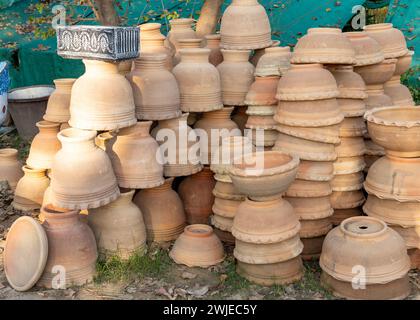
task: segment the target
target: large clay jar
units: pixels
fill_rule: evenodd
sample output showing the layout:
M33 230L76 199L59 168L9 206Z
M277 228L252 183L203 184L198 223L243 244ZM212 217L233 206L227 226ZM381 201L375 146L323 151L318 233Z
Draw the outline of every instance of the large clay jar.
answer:
M24 175L17 183L14 195L13 206L16 210L28 211L40 208L43 201L43 196L45 191L49 185L50 181L46 174L46 169L35 169L25 165L22 168Z
M150 242L162 242L175 240L182 233L185 226L186 220L183 204L179 196L172 188L173 178L168 178L163 185L153 188L141 190L134 198L134 202L140 209L143 214L144 221L146 226L147 236L147 240Z
M27 162L28 165L34 168L51 169L53 159L55 155L61 148L61 144L57 137L60 130L60 123L56 123L47 121L40 121L35 124L39 128L39 132L34 138L31 145Z
M410 292L409 280L407 274L410 268L410 260L407 254L404 241L396 232L387 227L385 223L377 219L368 217L354 217L345 220L327 235L325 239L320 260L320 265L323 271L322 282L325 286L330 287L335 295L351 299L404 299ZM355 282L357 274L363 275L363 279ZM363 288L358 287L363 284Z
M135 68L127 77L133 89L134 101L136 108L136 115L139 120L156 120L171 119L181 115L180 106L180 95L178 85L174 75L165 68L165 56L161 54L155 55L143 55L139 58L135 60Z
M161 120L158 124L152 131L152 135L157 141L160 144L161 154L167 156L167 161L163 164L164 172L164 176L169 177L188 176L198 172L202 169L199 156L194 148L198 142L197 136L192 128L188 126L187 119L189 114L187 112L178 118L167 120Z
M130 126L136 123L135 112L135 107L132 89L130 84L126 78L118 72L118 64L113 62L108 62L96 60L83 60L87 71L77 79L73 85L71 97L70 110L71 117L69 123L71 127L80 129L93 130L112 130Z
M95 209L89 210L88 219L88 223L95 235L96 240L99 253L105 257L116 256L125 259L129 258L134 253L142 254L146 249L146 230L141 211L132 201L134 190L126 192L122 192L120 197L116 200L105 206Z
M44 227L48 240L48 257L44 272L36 285L48 288L53 288L57 274L65 276L64 282L65 288L74 285L80 286L92 281L96 271L97 248L94 235L92 231L87 224L81 221L77 210L72 211L62 210L58 209L51 205L46 205L42 210L45 220L42 225Z
M46 111L43 117L43 119L48 121L62 123L68 122L70 118L70 110L69 112L71 93L72 87L76 79L67 78L65 79L58 79L54 80L55 87L55 91L49 97Z
M206 48L209 48L211 51L209 57L209 62L215 66L219 65L223 60L223 56L221 52L220 45L220 40L221 38L220 34L210 34L204 36L206 43Z
M165 44L171 48L173 52L178 51L179 47L178 40L181 39L188 39L197 38L197 34L192 28L194 20L190 18L179 18L170 20L170 26L171 28L167 35L167 39L165 40Z
M10 148L0 149L0 180L2 181L6 180L13 191L14 191L18 182L23 176L22 165L18 159L18 150Z
M355 64L356 66L360 66L376 64L382 62L384 59L384 55L382 51L381 47L377 41L369 36L368 36L366 32L345 32L344 34L350 41L352 45L355 52L356 63Z
M214 197L212 192L216 182L213 177L213 173L209 167L205 166L202 171L199 172L184 179L178 187L178 193L183 202L188 224L207 224L209 217L212 213L212 206L214 201Z
M51 187L54 201L53 205L59 207L70 209L86 209L99 207L107 204L117 198L120 194L116 178L113 171L111 162L106 153L95 145L96 131L90 131L73 128L69 128L62 131L57 135L62 145L62 149L57 152L53 161L52 168Z
M270 76L282 76L290 67L290 60L291 56L290 47L286 46L287 47L276 47L266 48L263 54L259 60L255 70L255 76L259 76L263 77Z
M177 40L178 46L177 50L173 58L173 65L176 66L181 61L181 57L179 51L179 50L183 49L196 48L201 48L202 46L203 39L199 38L195 38L191 39L187 38L182 38Z
M245 98L245 104L251 106L269 106L277 104L276 94L277 90L278 82L280 78L277 76L269 76L265 77L255 77L255 81L251 85Z
M160 32L161 24L159 23L148 23L140 25L140 31L141 35L140 40L140 47L141 55L146 54L151 54L155 55L161 54L165 54L165 66L167 70L172 70L172 57L173 53L169 46L165 46L165 41L166 37Z
M244 101L247 93L254 79L254 66L249 61L250 50L227 50L221 49L224 58L223 62L218 65L217 68L220 74L221 79L222 95L223 105L240 106L245 105Z
M271 36L271 29L268 17L264 7L256 0L233 0L231 4L226 8L222 17L220 30L221 38L221 47L225 49L236 49L240 50L249 49L257 49L269 47L272 43Z
M223 108L221 88L221 82L219 73L215 66L209 63L210 49L204 48L196 49L183 49L179 51L181 55L181 62L172 70L177 80L181 96L181 110L185 112L206 112Z
M403 33L399 29L393 28L392 23L380 23L378 24L373 24L364 26L364 30L368 36L374 39L378 42L382 49L385 58L394 58L404 56L408 51L406 41Z

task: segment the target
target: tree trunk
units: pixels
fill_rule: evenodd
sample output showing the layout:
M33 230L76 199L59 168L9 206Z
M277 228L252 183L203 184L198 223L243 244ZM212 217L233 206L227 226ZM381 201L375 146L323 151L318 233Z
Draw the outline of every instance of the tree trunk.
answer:
M221 7L224 1L222 0L206 0L202 7L200 16L197 23L196 32L199 37L203 37L209 34L215 33L219 15Z
M97 6L100 22L102 25L109 26L118 26L120 23L120 18L115 8L114 2L116 2L113 0L97 0L95 2Z

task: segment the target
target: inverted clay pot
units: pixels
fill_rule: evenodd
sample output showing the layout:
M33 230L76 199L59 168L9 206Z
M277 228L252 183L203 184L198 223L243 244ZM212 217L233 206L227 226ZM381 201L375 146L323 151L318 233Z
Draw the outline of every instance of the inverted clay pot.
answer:
M367 129L366 124L363 118L364 117L347 117L341 122L339 132L339 136L342 137L346 138L357 137L363 137L366 133L367 135Z
M88 219L88 223L95 235L96 240L99 253L106 257L114 256L115 255L123 259L127 259L134 253L142 254L146 249L146 230L141 211L132 201L134 190L122 192L120 197L116 200L105 206L95 209L89 210Z
M257 129L262 129L266 130L275 129L276 127L276 123L272 116L273 115L249 115L247 121L245 125L246 128Z
M2 181L6 180L12 190L15 190L16 186L18 182L23 176L22 165L18 159L18 150L10 148L0 149L0 180Z
M194 20L190 18L179 18L170 20L170 30L167 35L165 42L166 46L171 48L173 52L177 51L179 47L178 39L190 39L197 38L197 34L195 32L192 27Z
M95 145L96 131L88 131L72 128L61 131L57 136L63 146L56 154L53 161L52 168L51 186L54 200L53 205L59 207L70 209L83 209L96 208L107 204L115 200L120 194L116 178L113 171L111 162L106 153ZM74 168L77 168L77 175L75 175Z
M286 46L287 47L277 47L265 48L264 53L259 60L255 70L255 76L263 77L272 76L282 76L290 67L290 62L291 56L290 47Z
M221 78L222 98L224 105L240 106L245 105L245 98L254 79L254 66L249 61L250 50L227 50L223 49L221 50L224 60L217 67Z
M73 85L70 106L70 112L71 116L69 122L70 126L74 128L89 130L112 130L127 127L136 123L135 112L135 107L132 89L130 84L126 78L118 72L118 64L113 62L108 62L96 60L83 60L87 71L77 79Z
M303 244L303 250L301 255L302 259L307 261L314 260L318 260L320 256L322 251L322 247L325 237L326 236L318 236L320 237L306 238L302 238L301 240Z
M255 49L252 57L250 60L251 63L255 66L257 66L258 63L260 58L265 54L265 50L266 48L263 48L259 49ZM272 39L272 44L268 47L267 48L276 47L277 47L280 45L280 41L278 40Z
M398 57L397 59L396 68L394 74L394 76L400 76L409 70L410 66L411 66L414 53L414 51L409 51L408 53L403 56Z
M333 213L329 199L329 195L325 196L313 197L294 197L286 196L285 199L292 205L296 215L297 215L300 220L313 220L324 219L331 216Z
M327 126L317 127L302 127L290 126L281 124L277 124L276 129L280 132L287 135L300 138L307 140L320 142L325 143L336 144L340 143L341 139L339 135L341 126L340 124L336 124Z
M391 228L397 232L404 240L407 249L414 248L419 248L420 250L420 227L417 226L413 227L407 227L409 228L399 226L397 225L392 225Z
M276 105L277 103L276 95L279 78L278 76L273 76L261 77L257 76L247 92L245 99L245 104L249 106L265 106Z
M384 93L384 89L383 85L371 85L367 86L367 91L368 97L369 98L365 99L366 110L370 110L376 108L386 107L393 106L393 103L391 98Z
M331 213L330 216L325 218L309 220L305 220L301 219L300 221L301 227L299 234L300 238L310 238L319 237L327 234L332 228L332 224L330 219Z
M363 28L367 35L377 41L381 47L385 58L394 58L404 56L408 51L406 41L403 33L398 29L393 27L392 23L381 23L377 24L373 24L364 26Z
M55 79L54 82L56 88L53 93L49 97L46 111L43 117L43 119L48 121L62 123L68 122L70 119L70 113L69 109L70 105L70 100L72 87L76 79L67 78L65 79Z
M220 199L233 200L245 200L246 197L238 191L236 189L232 182L228 182L222 181L217 180L213 190L212 192L214 196ZM216 174L215 177L217 176Z
M81 221L77 210L71 211L63 211L51 205L42 208L45 219L42 225L47 235L48 241L48 257L44 272L36 285L47 288L51 288L55 282L55 277L57 277L57 266L61 266L65 272L60 275L65 276L64 283L65 287L69 287L73 285L83 285L92 281L96 271L97 248L94 235L89 226Z
M135 61L135 68L126 76L130 83L133 91L134 101L136 108L136 117L141 120L162 120L175 118L181 115L180 106L180 94L177 82L173 74L165 68L165 62L166 56L162 54L149 55L143 54Z
M311 181L296 179L292 183L287 190L285 194L288 197L304 197L308 198L313 197L320 197L330 195L332 192L331 186L329 181Z
M243 200L224 199L215 197L217 198L214 199L214 203L212 207L212 210L214 214L215 215L227 218L233 219L235 216L237 212L239 206L242 202Z
M353 66L331 66L330 71L333 75L336 81L339 92L338 98L342 98L363 99L367 98L366 89L365 83L361 76L357 73L353 71Z
M334 175L343 174L350 174L355 173L361 171L363 171L366 166L365 160L364 156L356 156L352 157L341 157L336 160L333 165L334 169Z
M333 191L352 191L359 190L363 188L364 175L362 171L354 173L339 175L334 175L334 177L331 181L331 186Z
M165 180L163 185L153 188L141 190L134 198L133 202L140 208L145 222L147 234L147 240L150 242L162 242L175 240L182 233L185 226L186 220L183 204L178 194L171 188L174 177Z
M173 67L172 60L173 51L170 47L165 45L165 41L166 37L160 32L161 24L159 23L147 23L139 26L141 35L140 39L141 55L146 54L151 54L156 55L163 54L166 56L165 61L165 66L167 70L172 70Z
M353 191L333 191L333 192L330 197L330 200L332 208L337 209L344 209L355 208L361 206L365 201L365 197L362 190L355 190Z
M201 48L202 46L203 39L201 38L181 38L177 40L178 47L176 52L173 58L173 65L176 66L181 60L181 56L179 52L179 50L183 49L196 48Z
M275 143L277 139L278 133L279 132L275 129L261 129L257 128L259 129L248 129L246 130L251 130L251 136L253 145L258 149L256 150L262 150L263 147L265 151L270 151L272 146L274 146Z
M352 45L355 52L356 64L354 65L359 66L370 65L382 62L384 59L384 55L382 51L381 47L377 41L371 37L365 32L344 32L343 34L349 39Z
M397 59L386 59L379 63L371 65L356 67L355 66L354 71L360 75L363 79L366 85L382 84L391 79L391 78L395 71Z
M221 52L220 45L221 38L220 34L210 34L204 36L206 44L206 46L205 47L210 49L211 51L209 57L209 62L215 66L218 66L223 60L223 56Z
M334 169L332 161L315 161L301 160L299 166L296 178L299 179L313 181L330 181L333 177L333 173Z
M16 186L14 194L13 207L18 210L28 211L40 208L43 200L43 196L45 191L49 185L50 181L46 175L46 169L36 169L25 165L22 168L24 175L18 182Z
M175 242L173 247L169 254L172 259L177 263L186 265L190 267L207 267L218 264L224 260L224 251L223 246L220 240L213 232L213 230L210 226L201 224L194 224L185 227L184 231Z
M363 215L363 212L362 207L355 207L357 208L341 209L334 209L334 212L330 219L333 225L333 226L337 226L341 224L342 221L349 218Z
M348 157L352 157L361 156L365 154L366 150L363 137L357 136L359 137L341 137L340 139L341 141L335 148L337 155L339 158Z
M392 99L393 105L408 106L414 106L415 104L412 97L410 90L404 85L400 83L400 76L393 76L389 81L385 83L384 88L384 93Z
M256 0L233 0L231 4L227 7L222 16L220 29L221 39L221 48L226 49L235 49L239 50L250 49L257 49L269 47L272 44L270 23L264 7Z
M337 98L337 102L341 111L342 111L344 117L359 117L363 116L366 110L366 104L364 100L360 99L341 98Z
M211 226L212 224L214 227L227 232L231 232L233 225L233 221L234 219L229 217L223 216L216 214L215 214L211 216L210 217Z
M40 121L35 125L39 128L39 133L35 136L31 144L28 158L26 162L30 166L35 168L51 169L53 159L55 155L61 148L61 143L57 138L60 128L60 123L55 123L47 121Z

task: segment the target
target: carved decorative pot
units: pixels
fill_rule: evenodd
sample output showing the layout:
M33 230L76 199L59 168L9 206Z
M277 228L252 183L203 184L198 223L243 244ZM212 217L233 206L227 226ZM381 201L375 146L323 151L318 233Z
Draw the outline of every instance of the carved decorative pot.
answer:
M43 117L43 119L48 121L62 123L67 123L70 119L70 110L69 112L71 93L72 87L76 79L65 78L67 79L55 79L54 82L56 88L54 92L49 97L46 111Z
M6 180L13 191L14 191L18 182L23 176L22 165L18 159L18 150L10 148L0 149L0 180L2 181Z

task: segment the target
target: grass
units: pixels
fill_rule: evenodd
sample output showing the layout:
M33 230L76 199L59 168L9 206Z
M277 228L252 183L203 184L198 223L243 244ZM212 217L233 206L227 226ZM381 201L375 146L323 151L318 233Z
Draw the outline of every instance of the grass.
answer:
M223 283L223 286L226 291L230 293L241 291L241 290L245 290L249 288L251 284L248 280L239 275L236 271L236 267L235 260L232 256L230 256L226 258L227 263L226 268L223 273L221 275L225 274L227 276Z
M333 298L332 294L321 285L319 277L320 273L322 272L319 265L318 261L305 261L304 264L304 275L303 279L294 285L299 288L304 292L308 294L318 293L322 294L324 298L329 299Z
M24 160L28 157L31 141L27 141L22 139L18 134L16 130L13 131L0 137L0 148L13 148L18 150L18 156L20 160Z

